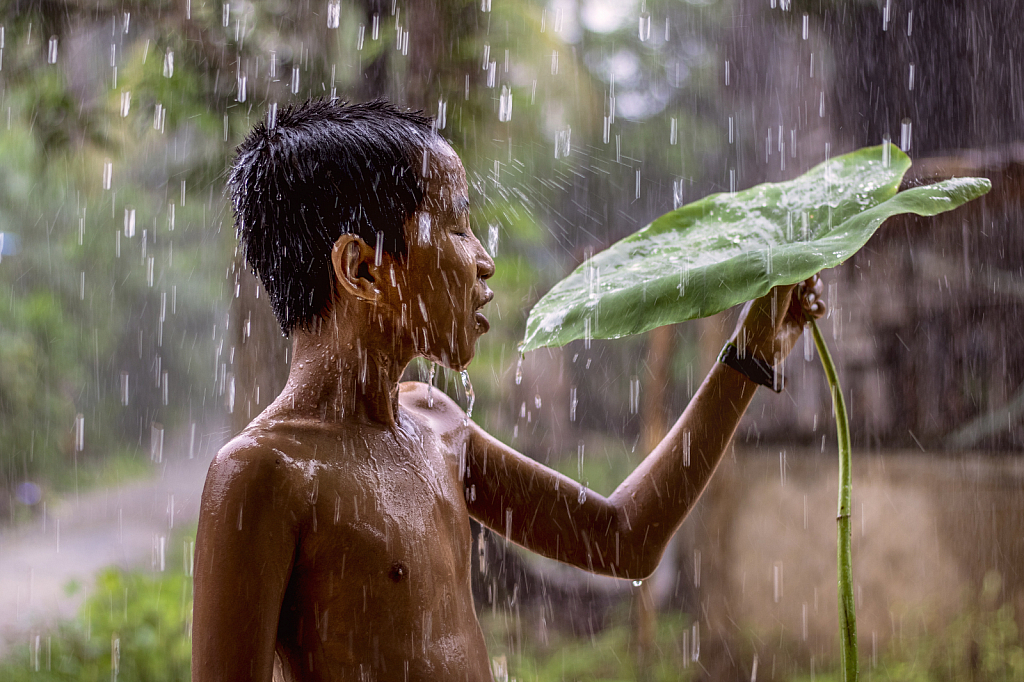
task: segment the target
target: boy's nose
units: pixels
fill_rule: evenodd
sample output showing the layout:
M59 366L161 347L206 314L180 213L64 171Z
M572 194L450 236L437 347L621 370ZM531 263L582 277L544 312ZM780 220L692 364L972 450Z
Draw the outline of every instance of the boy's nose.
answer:
M485 280L491 277L495 271L495 265L493 260L489 254L484 250L481 244L477 261L477 272L480 279Z

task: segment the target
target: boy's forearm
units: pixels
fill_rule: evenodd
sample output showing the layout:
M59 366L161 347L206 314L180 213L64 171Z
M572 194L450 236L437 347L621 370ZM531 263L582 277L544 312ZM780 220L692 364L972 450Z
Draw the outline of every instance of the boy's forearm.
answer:
M717 362L683 413L661 442L609 498L609 502L618 510L623 528L620 532L640 535L625 545L635 549L627 572L647 574L654 570L668 541L702 493L719 463L758 386L738 372Z

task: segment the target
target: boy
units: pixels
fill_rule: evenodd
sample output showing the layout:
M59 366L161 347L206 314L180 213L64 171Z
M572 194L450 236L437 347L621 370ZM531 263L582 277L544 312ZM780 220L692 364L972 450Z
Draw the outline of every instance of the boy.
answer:
M666 438L607 500L591 491L581 498L579 484L520 454L482 431L451 399L423 384L398 382L408 363L418 355L461 371L473 357L475 342L490 326L480 310L493 296L486 284L495 266L469 227L467 177L456 153L432 130L429 119L378 102L352 106L323 101L288 109L271 129L259 124L240 146L229 183L248 262L262 281L283 330L294 338L290 376L280 396L215 457L202 498L196 556L192 671L195 682L271 679L276 657L285 680L491 680L489 665L470 590L470 517L536 552L595 572L635 580L653 572L668 541L705 488L756 388L773 370L764 360L786 356L801 332L805 313L821 315L820 283L815 279L796 301L789 286L747 306L737 334L747 354L716 365ZM681 444L688 432L692 456L684 463Z

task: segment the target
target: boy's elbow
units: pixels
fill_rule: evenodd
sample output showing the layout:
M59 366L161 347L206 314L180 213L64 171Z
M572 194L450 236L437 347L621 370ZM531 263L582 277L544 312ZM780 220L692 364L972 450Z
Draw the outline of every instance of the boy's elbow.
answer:
M616 561L612 563L610 574L616 577L637 581L647 579L657 570L667 545L667 541L662 541L659 534L654 532L655 528L639 530L631 529L618 533L616 553Z
M647 580L656 571L661 559L661 551L656 555L641 552L640 556L633 557L632 560L622 565L622 572L619 577L635 581Z

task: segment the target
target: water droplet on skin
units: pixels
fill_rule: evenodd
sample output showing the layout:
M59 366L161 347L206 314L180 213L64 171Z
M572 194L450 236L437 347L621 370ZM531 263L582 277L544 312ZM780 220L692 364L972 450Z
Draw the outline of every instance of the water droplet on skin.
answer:
M432 392L434 388L434 382L436 370L436 364L431 363L429 370L427 400L428 408L433 408L433 399Z
M634 587L639 587L641 586L643 581L641 580L633 580L632 583Z

